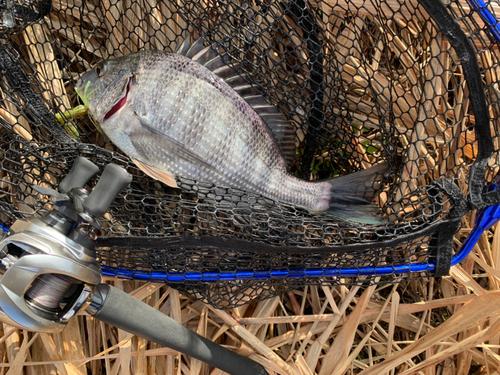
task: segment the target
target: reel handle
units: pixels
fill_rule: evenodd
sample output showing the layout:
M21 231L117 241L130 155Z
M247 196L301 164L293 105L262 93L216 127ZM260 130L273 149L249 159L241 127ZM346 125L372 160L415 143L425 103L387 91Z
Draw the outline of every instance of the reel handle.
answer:
M92 215L98 217L104 215L113 201L123 188L125 188L132 180L131 175L126 172L126 170L115 164L108 164L105 169L99 181L83 204L83 208Z
M67 176L63 179L59 185L59 192L66 193L75 187L81 188L94 176L99 172L99 168L96 165L86 158L82 157L78 157L75 161L70 171Z

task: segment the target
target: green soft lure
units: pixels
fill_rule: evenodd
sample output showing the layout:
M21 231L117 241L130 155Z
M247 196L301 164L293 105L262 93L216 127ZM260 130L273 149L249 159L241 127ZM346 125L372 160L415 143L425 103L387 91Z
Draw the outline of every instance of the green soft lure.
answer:
M94 92L98 90L97 88L92 91L88 94L90 83L88 81L82 94L76 87L75 90L80 98L84 104L75 107L69 110L62 113L57 113L55 116L58 121L65 126L66 131L74 138L78 137L79 133L75 126L68 120L82 118L88 114L88 99Z
M69 111L74 117L74 118L78 118L83 117L87 115L91 115L89 108L89 97L100 89L96 88L89 93L88 91L91 84L88 80L84 88L83 93L75 87L76 92L84 104L74 108ZM98 122L94 120L93 116L90 116L90 119L100 133L104 134L104 133L100 126Z
M62 124L68 123L67 122L71 119L76 119L84 117L88 113L88 109L83 105L80 105L62 113L58 113L55 115L57 120Z
M74 123L69 120L70 117L71 119L71 112L75 109L70 110L63 113L56 113L55 116L58 122L62 124L66 132L73 138L77 138L79 137L79 133ZM75 116L72 117L75 118Z
M84 117L88 111L82 104L76 107L62 113L56 113L55 116L58 121L63 125L67 133L74 138L79 137L79 133L75 125L71 120Z
M88 81L84 89L83 94L76 88L75 89L79 97L80 97L84 104L83 105L85 109L88 109L88 98L99 89L97 88L96 88L89 93L88 92L89 86L90 88L91 83L92 82Z

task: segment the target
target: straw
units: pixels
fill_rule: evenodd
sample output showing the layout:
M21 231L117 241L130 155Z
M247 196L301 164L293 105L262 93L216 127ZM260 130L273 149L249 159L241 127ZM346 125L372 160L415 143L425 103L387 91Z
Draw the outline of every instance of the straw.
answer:
M398 285L362 287L349 285L350 279L343 279L347 286L307 287L271 299L229 310L219 310L190 299L166 285L131 281L106 281L142 300L202 335L260 363L272 374L322 375L339 374L493 374L500 366L500 271L500 232L493 228L482 236L469 258L453 268L450 275L432 282L428 279L411 280ZM467 89L458 88L451 98L448 89L464 81L460 66L455 67L448 54L438 53L450 47L443 36L424 22L428 17L422 13L408 22L418 1L360 1L330 0L321 7L325 37L337 49L326 48L327 53L335 54L341 68L336 78L345 84L346 104L331 115L350 113L352 120L364 123L370 133L359 131L347 144L366 167L374 159L362 144L367 139L376 145L389 120L372 110L376 102L382 108L389 106L399 120L395 123L404 162L399 188L392 199L408 198L403 206L393 208L394 214L411 213L420 209L411 196L442 172L475 157L474 134L463 130L475 119L470 115ZM52 29L37 25L29 26L22 35L31 63L36 67L43 90L49 90L61 99L51 105L62 113L76 105L72 85L56 62L58 52L87 69L98 60L108 58L117 47L121 55L143 49L173 48L186 34L187 25L177 10L181 3L145 0L131 7L131 0L104 0L93 2L54 0L54 11L48 19ZM38 375L61 374L177 374L222 375L220 371L183 355L102 323L84 313L71 320L62 334L36 334L3 325L0 330L1 373ZM24 140L32 140L31 129L15 105L5 100L0 115ZM480 60L487 84L494 88L499 72L487 69L494 62L497 51L485 50ZM294 31L294 21L287 16L279 25L294 47L303 47L299 31ZM454 247L458 249L471 229L475 217L468 215L463 220L463 229L456 235ZM271 53L263 60L270 68L281 61L279 55ZM373 22L374 39L362 34L365 21ZM271 29L256 42L266 45L273 37ZM203 0L197 10L202 15L212 2ZM348 17L338 9L342 7L365 18ZM302 67L307 59L303 51L295 56ZM402 76L394 67L397 59L406 72ZM9 183L8 176L0 176L2 190ZM460 133L460 139L439 148ZM276 77L286 71L286 66L279 67ZM491 6L500 15L498 4L492 1ZM452 102L461 103L450 110L446 106ZM299 144L304 140L304 132L298 134ZM453 171L462 177L465 169ZM304 77L298 75L297 82L303 82ZM287 52L280 46L279 53Z

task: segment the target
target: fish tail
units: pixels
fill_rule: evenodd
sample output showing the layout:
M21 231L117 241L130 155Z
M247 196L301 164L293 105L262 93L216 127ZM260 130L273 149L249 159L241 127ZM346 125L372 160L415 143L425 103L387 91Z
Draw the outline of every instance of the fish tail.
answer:
M329 199L327 212L342 219L353 221L365 224L371 224L375 225L384 223L384 219L380 214L380 208L371 201L382 187L382 181L389 171L389 167L388 163L382 163L367 169L344 176L332 179L327 181L330 186Z

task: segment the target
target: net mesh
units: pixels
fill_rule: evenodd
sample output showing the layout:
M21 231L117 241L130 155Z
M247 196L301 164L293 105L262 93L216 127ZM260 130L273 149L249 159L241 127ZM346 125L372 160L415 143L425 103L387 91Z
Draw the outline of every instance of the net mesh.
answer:
M499 168L498 151L499 132L496 119L499 108L498 83L499 56L494 25L485 20L500 10L495 0L486 7L471 8L466 1L450 1L445 10L465 32L457 37L443 31L443 25L431 18L419 1L253 1L150 1L130 0L83 2L76 0L53 0L51 10L44 1L0 0L0 133L0 221L8 224L19 218L42 214L51 208L51 201L31 188L32 183L56 188L77 156L86 156L102 168L111 161L125 167L134 178L103 218L103 229L98 231L98 258L109 275L165 281L192 296L219 307L230 307L310 284L395 282L405 278L447 273L450 265L453 238L463 213L487 205L477 199L489 186ZM272 104L294 126L296 153L289 173L306 180L318 180L362 170L384 160L390 163L391 173L377 202L387 220L384 225L370 226L340 220L326 214L315 214L241 190L178 177L178 190L147 177L99 131L89 117L66 113L79 103L74 88L78 76L99 61L146 49L173 51L187 38L194 40L202 37L206 46L213 45ZM463 55L454 39L469 40L480 68L481 95L477 95ZM479 115L473 112L474 102L485 96L490 122L486 126L487 138L478 137ZM416 273L400 273L401 266L418 265ZM471 174L479 158L484 167ZM473 184L480 194L470 191Z

